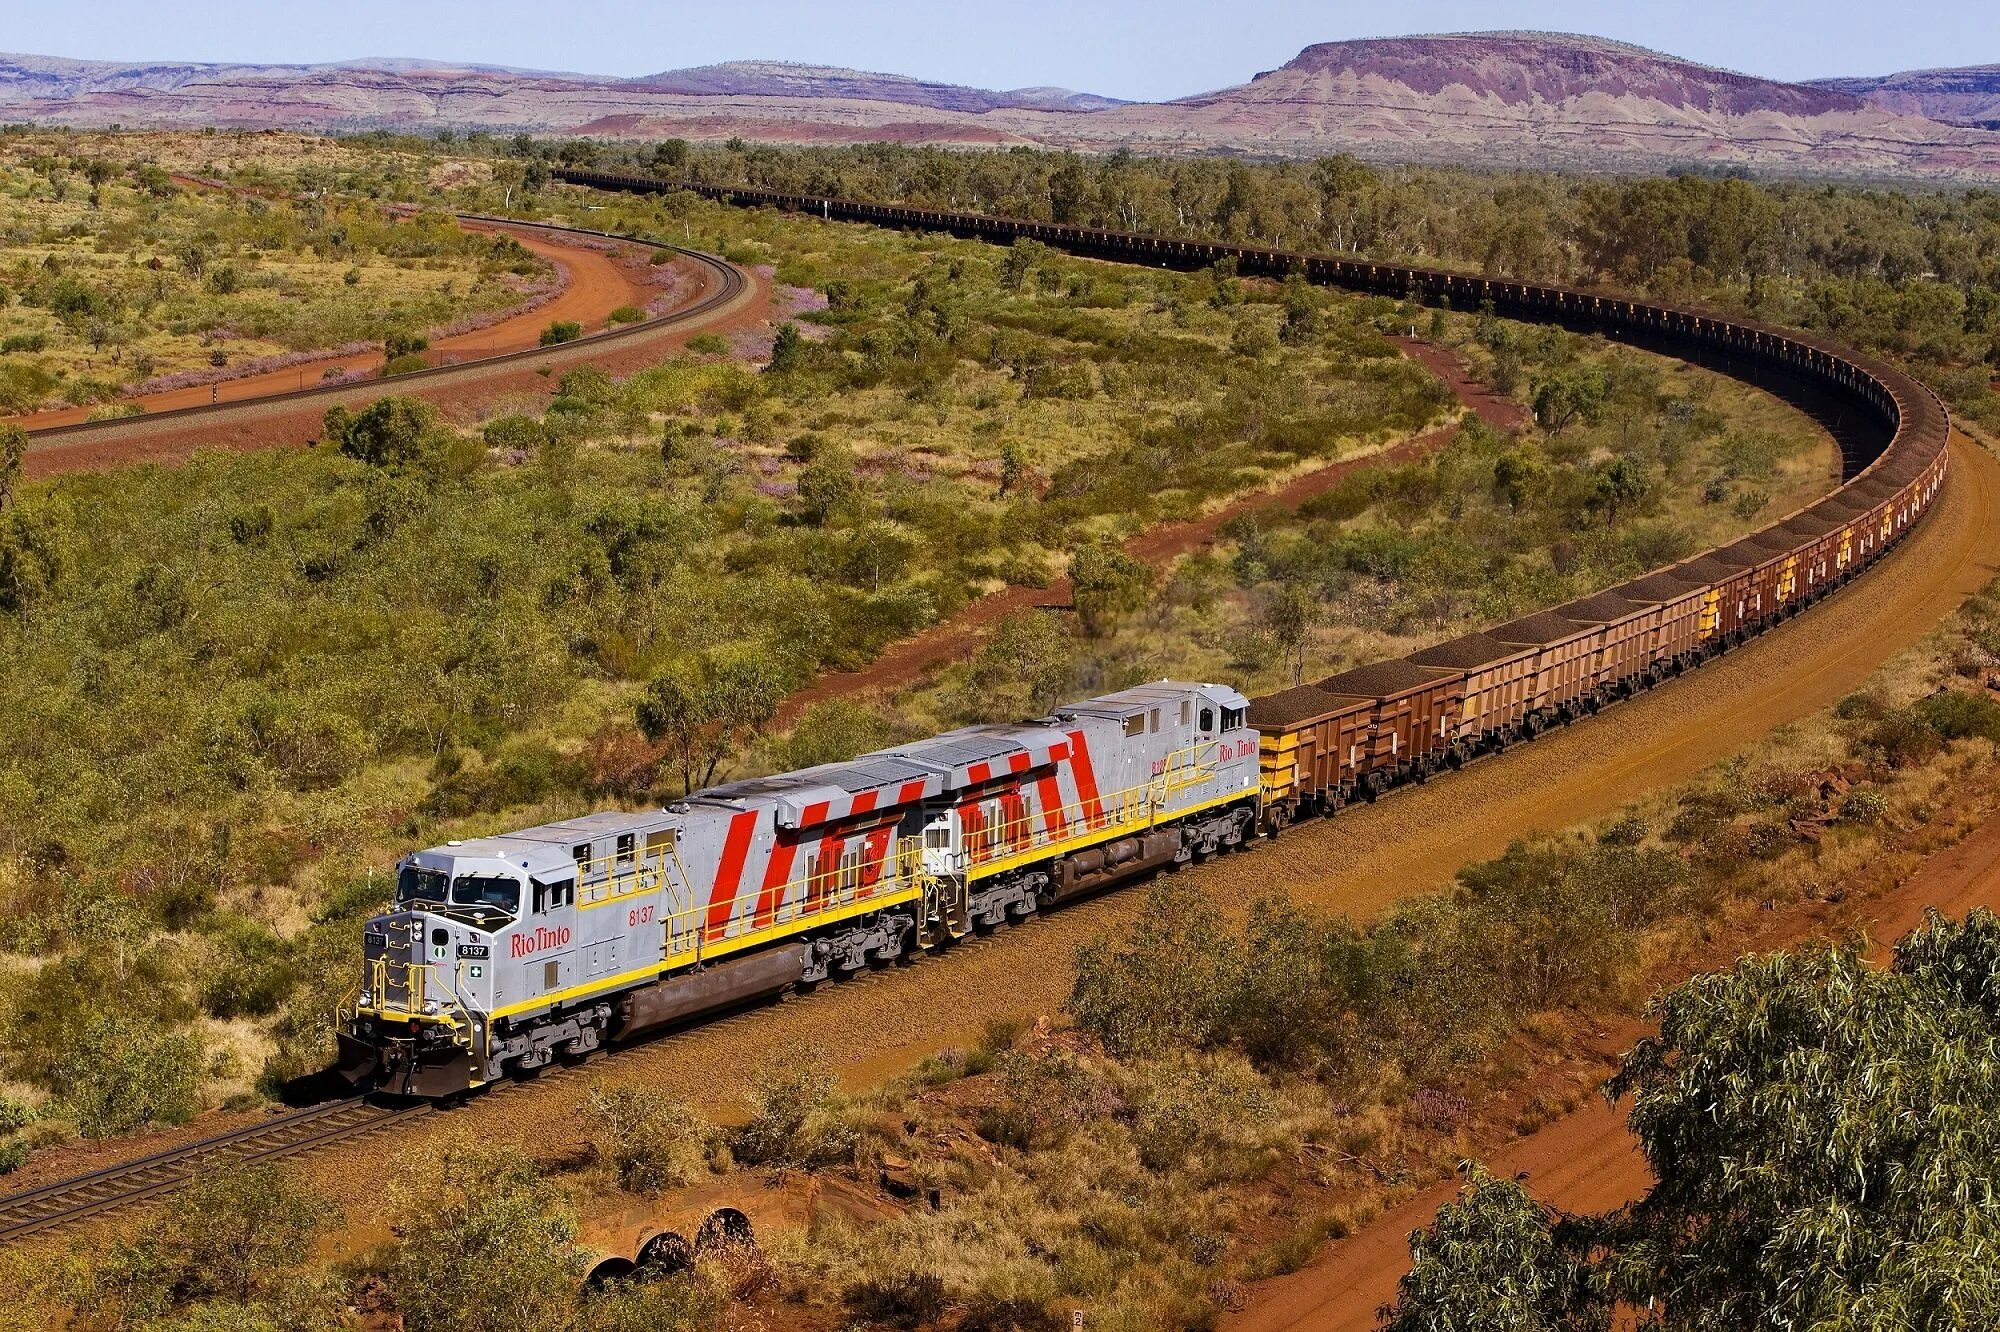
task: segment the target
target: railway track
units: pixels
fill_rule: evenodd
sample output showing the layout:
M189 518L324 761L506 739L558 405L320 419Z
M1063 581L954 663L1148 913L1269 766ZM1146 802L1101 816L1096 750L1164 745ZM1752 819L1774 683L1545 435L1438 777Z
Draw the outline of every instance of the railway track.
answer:
M710 275L709 292L690 304L655 318L589 334L553 347L534 347L468 358L451 364L377 379L308 387L207 404L149 412L141 416L40 427L27 423L33 450L91 440L116 438L167 423L226 416L294 402L324 398L353 406L413 387L439 386L512 363L583 360L592 352L700 321L738 300L749 284L741 269L715 255L681 246L594 230L469 213L455 215L462 221L618 241L672 252Z
M274 1160L302 1154L382 1132L420 1118L450 1112L450 1108L426 1103L396 1106L359 1096L303 1108L151 1155L0 1197L0 1245L59 1229L173 1192L206 1169ZM521 1094L530 1088L571 1078L589 1064L556 1066L529 1081L501 1083L480 1092L481 1099ZM764 1003L743 1006L699 1024L704 1029L724 1029L751 1021ZM981 951L995 944L992 936L974 936L954 946L952 953ZM864 987L877 977L870 970L841 983L845 987ZM682 1028L636 1044L642 1046L673 1039L690 1028ZM597 1058L614 1059L621 1051L613 1048Z
M370 1134L433 1112L430 1105L389 1107L356 1097L297 1110L176 1148L0 1198L0 1243L15 1241L152 1198L176 1189L204 1168L272 1160Z

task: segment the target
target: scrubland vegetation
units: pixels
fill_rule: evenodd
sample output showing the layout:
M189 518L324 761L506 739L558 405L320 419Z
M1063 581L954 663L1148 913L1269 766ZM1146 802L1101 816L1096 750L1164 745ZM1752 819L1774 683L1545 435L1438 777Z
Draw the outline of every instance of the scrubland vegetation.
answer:
M754 146L539 144L517 140L508 147L516 156L639 166L675 178L925 205L1450 266L1517 280L1596 283L1671 300L1704 302L1903 357L1962 414L2000 425L2000 399L1987 388L2000 366L2000 196L1983 189L1899 189L1687 175L1638 179L1439 168L1377 168L1343 156L1305 162L1247 163L1215 158L1149 159L1121 152L1098 157L1040 151L966 152L885 144L812 150Z
M1446 626L1545 605L1771 515L1823 478L1824 450L1800 417L1745 390L1640 354L1492 319L1206 273L1172 274L722 208L682 196L612 200L589 225L685 240L775 270L789 310L759 374L717 339L618 383L587 367L558 377L553 398L499 404L470 428L402 400L328 420L319 448L13 486L0 509L0 705L22 721L0 738L0 900L6 903L7 1094L35 1117L15 1146L175 1121L218 1101L249 1104L323 1065L359 919L382 900L380 872L408 845L674 792L727 773L805 766L916 733L1045 708L1066 693L1179 669L1261 685ZM1514 441L1473 426L1437 461L1364 473L1299 513L1233 526L1226 547L1160 575L1121 552L1119 539L1301 471L1433 428L1455 415L1449 394L1384 339L1417 324L1486 367L1511 359L1521 400L1541 400L1548 426ZM271 197L230 227L334 225L357 198L559 214L576 196L533 190L534 161L480 162L462 172L376 147L340 149L293 175L254 154L257 136L220 136L208 146L240 155L209 173ZM887 712L837 702L768 735L777 701L823 671L864 666L882 646L1005 584L1039 585L1066 571L1077 614L1008 621L975 659ZM126 140L51 136L97 161ZM161 145L177 161L208 141ZM152 207L208 208L189 194Z
M307 170L281 190L233 181L241 193L175 177L146 138L81 143L70 136L11 132L0 140L0 416L56 405L111 404L128 392L203 382L304 354L396 339L413 341L436 328L517 306L554 281L551 266L509 239L467 233L442 211L400 216L367 201L332 194L323 171Z
M726 771L802 766L928 729L1042 709L1067 693L1173 669L1267 684L1572 596L1783 512L1825 477L1809 428L1748 391L1638 353L1494 319L1207 274L1170 274L724 209L683 196L612 201L588 223L687 241L774 270L794 313L756 373L718 339L620 382L587 368L457 426L408 399L328 417L318 448L23 485L0 475L0 941L0 1168L51 1142L180 1120L226 1097L246 1105L319 1068L381 870L408 845L674 792ZM719 1128L669 1097L601 1091L587 1159L539 1165L468 1151L409 1164L396 1237L332 1275L301 1260L334 1219L296 1183L250 1170L182 1195L138 1234L33 1278L84 1327L313 1327L393 1304L411 1329L708 1327L766 1305L838 1324L1040 1329L1072 1304L1109 1327L1209 1326L1245 1282L1301 1262L1317 1242L1450 1169L1476 1134L1535 1127L1583 1091L1492 1102L1564 1043L1566 1014L1633 1003L1647 975L1761 903L1864 889L1956 832L1970 800L1990 797L2000 708L1971 683L2000 653L2000 612L1985 598L1900 673L1710 778L1591 831L1535 838L1377 923L1334 920L1274 898L1232 913L1165 881L1137 933L1086 950L1068 1013L1032 1030L1007 1026L887 1087L848 1097L808 1058L765 1069L741 1123ZM669 160L659 166L835 190L1477 264L1518 276L1599 277L1737 304L1855 337L1843 300L1884 312L1863 339L1930 366L1966 402L1993 279L1986 200L1692 181L1631 183L999 154L717 152ZM855 1177L902 1200L872 1222L834 1214L768 1235L762 1260L703 1263L693 1276L578 1303L578 1210L603 1197L802 1174ZM351 218L352 197L560 214L574 197L537 188L537 146L350 145L299 175L245 136L215 136L231 184L320 195L217 222L248 266L256 219ZM1363 472L1295 513L1236 522L1220 548L1159 574L1122 552L1119 538L1450 420L1450 397L1382 338L1411 328L1446 341L1542 419L1519 440L1471 425L1435 460ZM1007 620L975 658L883 711L833 703L769 735L780 698L1005 584L1034 584L1073 578L1076 613ZM1670 202L1665 258L1632 260L1621 212ZM1929 279L1905 264L1913 218L1966 243ZM1797 239L1811 209L1843 211L1872 242ZM115 160L120 139L56 135L58 162ZM1735 250L1715 231L1736 207L1780 220ZM145 197L172 237L207 205L197 196ZM1552 250L1513 234L1508 209L1540 217ZM10 180L49 195L48 172L17 163ZM106 177L104 213L145 174Z

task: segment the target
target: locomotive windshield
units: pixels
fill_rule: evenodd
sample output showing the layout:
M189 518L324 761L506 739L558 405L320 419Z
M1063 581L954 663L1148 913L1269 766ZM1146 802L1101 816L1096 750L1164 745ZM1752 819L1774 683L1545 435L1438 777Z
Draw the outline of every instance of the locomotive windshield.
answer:
M448 875L442 871L424 869L406 864L400 871L396 898L398 905L406 906L418 903L443 904L447 898Z
M520 882L512 878L477 875L461 875L452 882L451 901L453 905L490 907L513 914L518 913L521 888Z

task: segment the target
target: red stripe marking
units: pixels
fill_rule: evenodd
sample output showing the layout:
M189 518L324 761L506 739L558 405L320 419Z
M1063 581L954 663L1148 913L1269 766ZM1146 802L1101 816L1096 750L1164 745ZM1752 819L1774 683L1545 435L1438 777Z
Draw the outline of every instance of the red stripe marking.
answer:
M1003 817L1003 838L1010 850L1018 850L1030 835L1026 801L1017 789L1001 796L1001 805Z
M831 833L821 839L816 850L818 869L807 889L808 911L817 911L824 907L830 887L836 887L839 873L839 862L845 843L841 836Z
M976 862L982 849L980 841L985 822L984 808L975 801L960 806L961 840L969 861Z
M1101 820L1103 811L1085 732L1080 729L1070 732L1072 770L1086 823L1092 826Z
M858 815L869 812L875 808L879 793L873 790L860 793L854 797L850 816Z
M807 806L803 812L801 826L811 826L825 821L829 811L829 804L825 802L816 802Z
M989 780L991 776L991 768L990 764L982 762L971 765L967 770L967 779L969 784L976 785L983 783Z
M782 904L783 890L790 884L798 845L797 839L788 841L780 833L767 860L756 911L756 922L760 927L771 924L778 909Z
M757 819L757 811L747 810L735 814L731 819L710 896L707 930L709 938L719 937L733 915L736 899Z
M1040 804L1045 831L1050 838L1059 839L1065 831L1065 825L1059 781L1052 772L1038 781L1036 787L1038 803Z
M1025 771L1032 766L1031 756L1024 752L1011 757L1009 765L1010 771L1016 773Z
M922 778L904 783L898 792L897 804L912 804L921 800L927 783Z
M862 881L858 896L870 896L881 880L886 864L886 847L893 830L893 826L885 826L870 833L864 841L862 875Z

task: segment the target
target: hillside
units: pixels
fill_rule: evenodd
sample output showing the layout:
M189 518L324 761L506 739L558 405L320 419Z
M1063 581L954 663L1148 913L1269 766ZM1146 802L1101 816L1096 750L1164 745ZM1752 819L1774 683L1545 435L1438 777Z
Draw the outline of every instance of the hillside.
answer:
M1309 47L1291 62L1241 85L1173 103L1182 132L1225 147L1284 154L1342 148L1372 156L1583 167L1737 166L1788 172L1927 175L2000 175L2000 138L1876 107L1851 93L1755 78L1600 39L1540 33L1475 33L1331 43Z
M2000 131L2000 64L1968 67L1911 71L1880 77L1814 80L1813 86L1860 97L1872 104L1897 113L1923 116L1946 123Z
M1620 43L1562 34L1497 32L1322 43L1242 84L1163 103L1132 103L1061 89L982 90L905 76L782 62L737 61L625 79L386 59L306 66L136 64L0 55L0 118L78 125L277 127L318 131L468 129L646 139L673 137L838 143L880 140L977 146L1032 145L1089 150L1305 156L1347 151L1382 160L1602 169L1743 168L1776 173L1986 180L2000 178L2000 134L1922 115L1931 84L1960 88L1928 114L1979 121L2000 99L1979 102L1979 70L1916 76L1909 91L1782 83L1721 70Z

